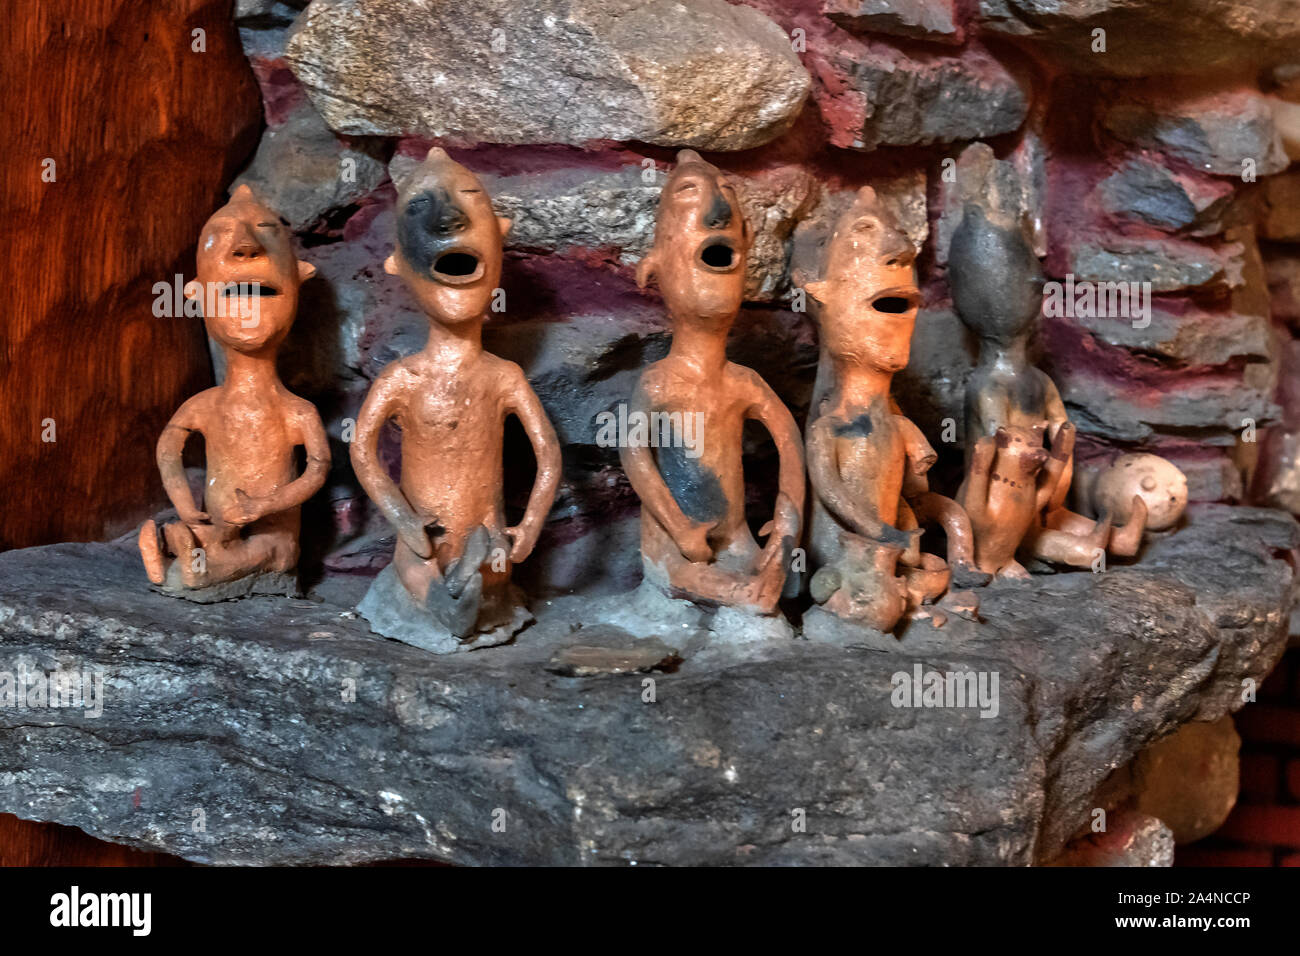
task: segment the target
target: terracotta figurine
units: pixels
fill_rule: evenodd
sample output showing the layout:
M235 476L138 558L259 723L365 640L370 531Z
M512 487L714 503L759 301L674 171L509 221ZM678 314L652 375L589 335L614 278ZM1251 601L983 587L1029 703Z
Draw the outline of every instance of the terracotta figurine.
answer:
M1113 528L1109 514L1096 522L1068 510L1064 504L1072 479L1075 432L1054 382L1028 360L1028 347L1041 306L1044 275L1019 224L991 222L980 205L969 203L953 236L949 254L949 283L958 317L979 337L979 358L968 382L966 394L967 480L957 497L972 518L979 568L1002 576L1023 577L1028 572L1012 558L1004 559L1007 539L1021 535L1011 549L1035 558L1078 567L1092 566L1100 549L1123 555L1136 554L1146 517L1145 504L1135 501L1126 524ZM1032 504L1027 520L1024 481L1032 483ZM993 535L997 545L980 550ZM1038 434L1038 447L1030 447Z
M644 370L631 401L629 415L652 421L685 421L688 415L700 424L692 448L671 439L651 448L640 442L625 442L620 452L627 475L642 504L641 545L646 581L666 594L715 607L732 607L772 616L783 591L790 553L799 535L804 492L804 464L801 442L793 417L773 391L754 371L726 360L726 339L741 305L747 253L753 236L734 191L719 171L693 151L683 149L661 192L653 246L636 270L639 286L656 281L673 329L669 355ZM744 420L757 419L771 435L780 456L779 483L772 520L759 532L768 538L760 547L746 523L742 446Z
M942 558L921 552L919 521L933 520L947 532L950 558L960 571L961 585L987 582L988 576L975 571L971 526L957 503L929 491L925 474L938 457L918 427L902 414L891 394L893 376L907 365L920 296L914 278L915 247L882 210L873 189L864 187L837 222L828 244L821 279L805 284L806 292L819 303L821 361L805 438L813 492L809 539L811 560L818 569L809 584L814 600L839 617L861 621L882 631L892 630L902 615L934 601L948 588L953 572Z
M1150 453L1130 453L1121 455L1101 470L1085 469L1075 483L1075 495L1084 510L1091 513L1111 512L1117 522L1127 521L1134 497L1140 497L1146 507L1146 531L1166 531L1176 527L1184 514L1189 499L1186 476L1176 465L1164 458Z
M503 238L511 222L494 214L489 196L476 176L436 146L399 189L396 249L384 263L387 273L400 277L429 320L430 333L424 350L389 365L372 384L358 418L351 457L359 481L398 533L394 556L358 607L376 632L442 653L503 642L530 621L520 590L511 583L511 568L531 554L555 496L561 469L559 439L519 366L482 350L481 329L500 282ZM505 420L516 415L531 440L537 463L536 479L520 524L507 527L503 498L503 440ZM380 431L391 420L401 428L401 476L395 484L378 458Z
M185 286L185 297L201 302L207 332L224 353L227 372L223 383L186 401L168 423L157 445L157 459L165 489L180 518L159 529L149 520L139 529L139 547L150 581L173 593L199 601L218 600L250 593L294 591L291 575L299 558L300 506L322 486L329 468L331 452L315 406L287 391L276 372L276 355L295 318L300 284L316 272L312 265L295 258L289 230L278 215L259 202L245 184L203 226L197 256L197 279ZM207 465L201 506L194 499L181 461L185 443L192 433L202 434ZM305 447L306 466L300 475L295 460L297 447Z

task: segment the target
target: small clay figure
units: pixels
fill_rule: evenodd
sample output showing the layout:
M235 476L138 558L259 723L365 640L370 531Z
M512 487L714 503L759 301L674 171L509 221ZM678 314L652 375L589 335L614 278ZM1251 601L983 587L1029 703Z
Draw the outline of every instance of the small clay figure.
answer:
M620 450L624 468L642 503L642 555L647 583L674 597L771 616L781 595L792 548L799 535L804 492L804 459L796 422L779 398L755 372L726 360L726 338L740 307L751 232L735 193L720 172L692 150L683 150L661 193L653 247L637 267L638 284L657 281L673 330L670 354L644 370L631 401L629 416L700 416L701 430L694 450L672 441L653 449L630 441ZM758 420L771 435L780 456L778 487L773 518L760 532L769 536L760 548L746 522L741 433L746 419Z
M481 329L500 280L503 238L511 222L494 214L489 196L476 176L436 146L398 190L396 249L384 263L387 273L399 276L429 319L430 333L424 350L387 366L372 385L358 417L351 457L359 481L398 533L392 564L383 570L358 608L376 632L441 653L503 642L530 621L520 590L510 582L512 566L526 559L534 547L556 494L561 468L559 439L519 366L482 350ZM503 437L506 418L516 415L531 441L537 464L536 479L519 525L507 527L503 498ZM379 432L391 420L401 428L401 481L394 484L378 457Z
M1099 471L1085 470L1075 482L1076 497L1085 511L1096 513L1109 512L1119 523L1129 519L1133 498L1139 497L1146 504L1146 531L1165 531L1175 527L1185 512L1188 500L1187 480L1182 471L1170 461L1151 453L1131 453L1118 456L1110 465Z
M944 594L953 572L940 557L920 552L918 519L938 521L947 531L950 557L962 572L962 585L989 580L975 570L971 526L957 503L929 491L925 474L938 457L919 429L903 415L890 393L894 374L906 367L920 298L914 275L915 250L910 240L893 226L870 187L864 187L838 221L829 242L821 280L807 283L804 289L817 301L822 357L806 438L811 483L810 558L818 569L810 584L813 599L833 613L889 632L903 614Z
M164 487L180 518L159 530L151 520L139 529L139 548L150 580L171 593L199 601L219 600L260 591L283 593L294 588L291 576L299 557L300 506L323 485L331 461L327 439L314 405L288 392L276 373L276 355L295 318L300 284L316 272L312 265L295 258L289 230L279 216L259 202L245 184L203 226L197 256L197 279L184 287L186 298L200 301L207 332L224 352L227 370L224 382L187 400L170 420L158 442L157 459ZM185 443L193 432L203 435L206 465L202 507L195 502L181 461ZM297 475L296 448L305 447L306 467Z
M1068 510L1064 504L1072 480L1074 431L1054 382L1028 360L1028 346L1041 307L1043 283L1042 270L1022 229L1015 223L993 223L978 204L969 203L953 236L949 254L949 282L954 305L961 320L979 337L979 358L966 387L967 483L976 469L998 468L999 477L1020 481L1029 459L998 467L998 449L1012 455L1016 436L1023 441L1043 421L1052 466L1039 469L1037 484L1051 483L1052 491L1031 523L1020 549L1036 558L1081 567L1092 565L1098 547L1124 556L1136 553L1145 519L1145 504L1134 502L1128 522L1112 530L1110 515L1096 522ZM987 515L1020 514L1020 492L989 473L978 478L980 486L987 482ZM1011 438L997 438L999 429L1006 427ZM1000 496L1013 492L1011 501L998 502ZM1018 575L1017 566L1007 566L1006 572Z

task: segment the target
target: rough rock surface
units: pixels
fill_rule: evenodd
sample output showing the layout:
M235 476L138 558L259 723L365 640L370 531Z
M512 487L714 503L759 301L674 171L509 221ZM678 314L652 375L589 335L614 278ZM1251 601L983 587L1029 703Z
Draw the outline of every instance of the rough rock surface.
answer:
M1052 859L1089 821L1096 793L1112 770L1184 721L1211 721L1242 705L1242 678L1262 678L1284 650L1294 571L1281 556L1297 546L1297 524L1277 511L1194 508L1190 526L1151 543L1139 564L1098 573L1064 573L982 591L982 624L953 619L945 632L907 633L893 651L856 650L791 641L690 651L672 673L566 677L552 672L552 659L567 645L637 648L636 637L688 649L692 635L622 635L589 624L598 608L579 596L534 603L539 622L507 646L443 658L373 636L350 609L366 581L323 582L314 601L259 597L197 609L149 591L130 543L61 545L0 554L0 661L7 672L99 671L105 676L101 715L76 708L0 708L0 812L74 825L103 838L216 863L343 863L419 856L462 863L643 864L794 863L1025 864ZM914 669L997 675L996 716L981 717L977 707L896 707Z
M619 140L720 150L750 149L777 137L790 126L808 94L810 81L783 30L756 9L715 0L485 0L467 5L444 0L316 0L294 24L284 56L331 127L339 133L431 136L496 143L582 143L593 140Z
M823 11L829 19L851 31L867 33L880 33L944 43L960 43L964 33L957 23L956 0L824 0Z
M1194 168L1219 175L1241 177L1248 167L1257 176L1271 175L1285 169L1289 164L1267 100L1256 91L1215 91L1200 96L1162 92L1121 95L1101 116L1103 126L1121 141L1146 149L1161 151L1184 161Z
M305 230L333 211L344 208L376 189L387 177L382 145L362 140L350 142L335 136L312 106L304 103L295 110L281 126L267 128L250 166L231 184L230 190L247 183L267 205L286 219L295 231Z
M1018 130L1027 115L1029 99L1026 86L1001 63L979 47L967 48L960 57L923 50L905 52L883 43L850 43L829 55L832 68L843 76L844 90L838 97L841 111L861 115L861 125L849 136L833 135L834 145L868 150L883 146L925 145L994 136Z
M978 22L985 29L1019 38L1046 58L1067 65L1071 71L1137 77L1167 73L1200 73L1231 65L1253 69L1293 58L1300 35L1300 4L1293 0L1254 0L1247 4L1228 0L979 0ZM1105 31L1105 52L1094 52L1094 30Z

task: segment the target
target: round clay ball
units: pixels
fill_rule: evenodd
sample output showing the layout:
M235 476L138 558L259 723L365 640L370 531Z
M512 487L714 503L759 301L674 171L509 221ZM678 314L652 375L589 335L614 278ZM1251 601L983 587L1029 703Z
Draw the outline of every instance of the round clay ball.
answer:
M1185 512L1188 498L1186 477L1179 468L1164 458L1151 454L1142 453L1121 455L1097 477L1093 500L1098 512L1109 510L1117 526L1129 520L1133 496L1141 496L1148 507L1147 529L1157 531L1172 528Z

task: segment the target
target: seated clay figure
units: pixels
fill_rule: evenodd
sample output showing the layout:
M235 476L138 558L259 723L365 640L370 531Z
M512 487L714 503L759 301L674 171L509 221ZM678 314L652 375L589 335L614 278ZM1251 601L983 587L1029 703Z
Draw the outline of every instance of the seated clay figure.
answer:
M503 238L511 222L494 214L490 199L477 177L436 146L398 190L396 249L384 263L387 273L399 276L429 320L429 337L422 351L388 365L372 384L358 417L351 457L359 481L398 533L392 563L383 570L358 608L375 632L442 653L503 642L530 621L520 590L511 583L511 568L532 552L555 496L561 465L558 437L519 365L483 351L481 330L500 280ZM517 416L532 443L537 463L536 479L520 524L507 527L503 497L503 441L506 418ZM379 433L390 420L401 429L401 475L395 484L378 457Z
M794 418L767 384L753 371L726 360L726 338L740 307L751 232L735 193L718 170L690 150L683 150L661 193L653 247L638 266L638 284L656 280L673 329L669 355L644 369L631 401L629 414L674 413L703 416L696 449L627 443L620 452L627 475L642 504L642 555L647 583L664 593L712 607L725 606L772 616L782 593L790 552L799 535L804 491L804 460ZM770 433L780 455L779 484L773 519L759 532L769 536L761 548L746 523L742 436L745 419L757 419Z
M172 593L202 601L241 596L256 591L281 592L295 590L290 576L299 559L300 506L323 485L331 461L327 439L315 406L287 391L276 371L276 355L295 318L300 284L315 273L314 266L296 259L288 227L243 184L203 227L197 254L197 279L185 286L185 297L201 301L207 333L224 352L227 372L223 383L188 399L170 420L158 442L157 459L165 489L180 518L159 529L149 520L140 529L138 543L149 579ZM202 507L195 503L181 460L186 441L194 432L203 436L206 466ZM298 475L295 450L305 447L307 467Z
M891 393L893 376L907 365L920 296L914 277L915 248L882 211L872 188L864 187L837 223L828 243L822 280L806 283L806 290L819 304L821 359L806 436L812 496L809 544L815 573L809 586L814 600L833 613L889 632L905 612L935 600L947 590L953 571L941 557L921 552L919 521L932 520L942 525L948 535L949 557L961 574L961 584L986 582L988 577L975 570L970 523L955 502L929 491L925 474L938 457L919 429L902 414Z
M1030 526L1031 533L1020 545L1028 556L1083 568L1093 564L1098 547L1118 555L1134 555L1139 547L1146 518L1145 504L1135 500L1126 524L1112 528L1109 515L1096 522L1067 509L1064 503L1072 482L1074 433L1055 383L1028 360L1028 347L1042 303L1043 272L1022 229L1016 223L992 223L980 205L969 203L953 236L949 253L949 283L955 308L962 322L979 337L979 358L966 386L965 421L968 482L975 468L994 468L996 455L990 445L1001 428L1016 429L1022 437L1043 422L1052 460L1061 464L1039 470L1038 484L1052 482L1052 490ZM1003 489L987 475L989 494L996 497ZM986 452L975 455L985 438Z

